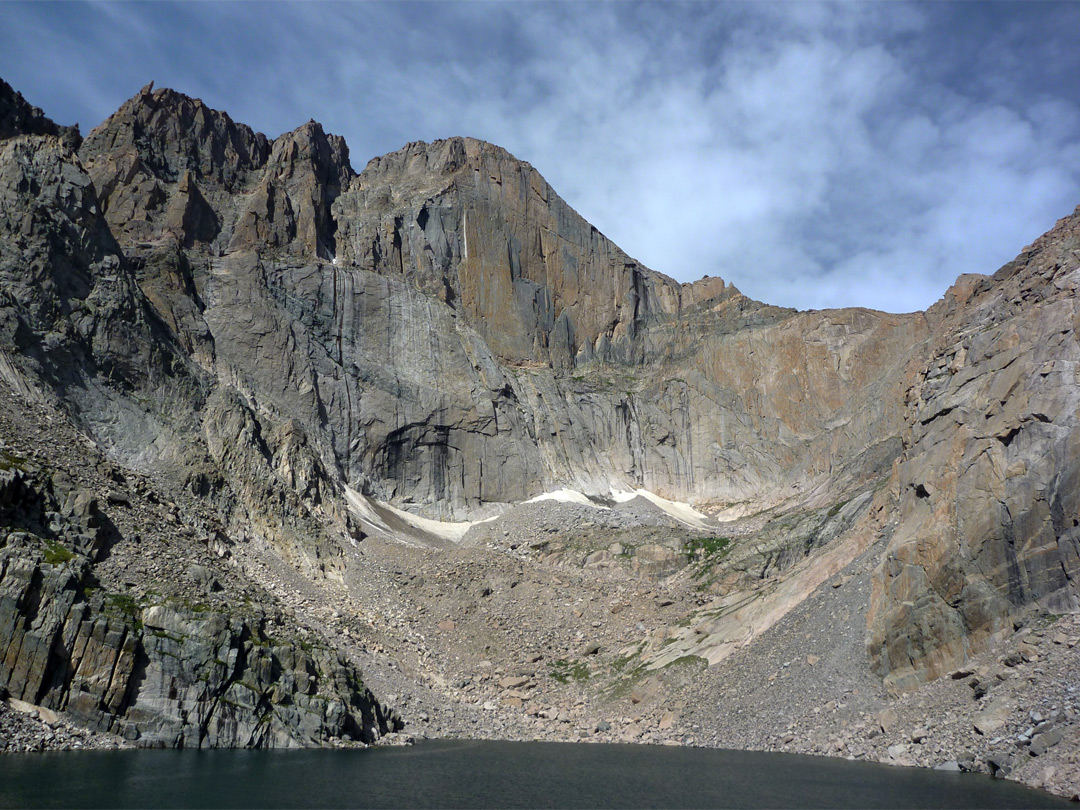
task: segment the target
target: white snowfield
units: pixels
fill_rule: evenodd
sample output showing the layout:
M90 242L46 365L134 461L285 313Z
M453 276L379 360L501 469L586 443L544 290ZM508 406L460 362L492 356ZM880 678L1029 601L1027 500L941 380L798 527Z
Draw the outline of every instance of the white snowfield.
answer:
M533 503L550 500L571 503L576 503L599 509L606 509L608 508L591 500L583 493L573 490L564 488L539 495L524 502L527 503Z
M356 516L382 528L387 528L379 516L372 508L370 503L366 497L346 485L345 490L346 499L351 512Z
M644 497L674 519L694 528L707 529L710 524L708 516L698 511L687 503L671 501L644 489L622 490L611 488L609 497L619 503L627 502L637 497ZM528 499L525 503L532 503L549 500L580 504L603 510L609 508L598 503L579 491L563 488Z
M396 508L387 503L379 502L379 506L391 512L409 524L423 531L454 542L459 542L468 530L476 523L482 521L443 522L418 516Z
M705 529L710 527L710 519L704 514L695 509L687 503L671 501L644 489L639 489L631 491L619 491L611 489L611 498L621 503L631 500L636 497L642 497L650 501L670 516L683 523L694 528Z
M376 527L392 534L396 533L379 512L384 510L410 526L428 534L457 543L474 524L480 521L448 522L438 521L418 516L379 501L373 502L362 494L346 486L345 490L347 501L354 514Z
M492 516L479 521L450 522L434 520L415 515L384 502L373 500L346 486L346 498L353 514L379 529L393 535L400 534L400 528L396 529L387 522L387 518L396 518L409 527L429 535L458 544L474 524L497 519ZM707 529L712 525L709 518L686 503L671 501L644 489L628 490L618 490L611 488L609 497L619 503L627 502L637 497L645 498L671 517L692 528ZM548 500L585 505L598 510L606 510L610 508L590 499L579 491L563 488L528 499L525 503L535 503Z

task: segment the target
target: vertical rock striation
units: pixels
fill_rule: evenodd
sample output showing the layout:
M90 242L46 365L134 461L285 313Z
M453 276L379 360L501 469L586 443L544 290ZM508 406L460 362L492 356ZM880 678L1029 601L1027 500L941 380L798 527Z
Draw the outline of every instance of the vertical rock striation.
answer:
M682 285L629 258L557 196L534 168L495 146L471 138L412 143L354 173L344 141L310 122L272 141L192 98L147 86L79 144L4 85L0 89L0 377L23 397L52 401L125 465L162 474L213 506L231 534L265 541L286 561L312 575L345 580L341 544L361 533L345 504L347 487L430 517L458 519L483 515L551 489L571 487L595 494L638 486L730 516L826 508L885 481L865 526L884 547L869 617L872 666L898 690L934 677L1009 627L1030 606L1053 612L1076 609L1077 218L1069 218L991 278L965 277L929 312L895 315L859 309L800 312L755 303L718 278ZM146 656L166 649L234 651L259 672L308 667L289 653L267 653L256 618L197 618L167 604L126 623L80 594L81 573L49 574L48 603L83 611L72 637L90 616L111 655ZM248 712L232 731L199 721L197 739L286 739L245 725L252 715L227 672L195 668L144 672L162 694L171 679L206 679ZM143 728L153 739L194 740L171 703L109 703L107 684L94 704L148 712ZM24 607L48 572L22 551L10 586Z
M872 666L896 688L906 689L947 672L992 638L1012 631L1014 617L1035 606L1049 613L1071 612L1080 607L1080 385L1080 346L1078 342L1080 271L1076 250L1080 240L1080 211L1064 219L993 276L963 276L927 314L934 328L924 356L915 356L906 397L904 448L889 483L898 521L876 575L870 622Z
M147 88L89 136L79 154L97 183L106 219L127 199L160 202L140 207L136 227L125 207L120 242L132 260L142 289L188 354L223 385L237 390L266 435L288 422L303 431L320 467L335 481L436 517L467 517L488 504L514 502L566 484L592 491L643 486L674 496L724 502L780 503L820 490L835 478L861 478L899 428L899 408L864 408L866 402L899 402L898 358L926 332L924 318L867 312L797 313L752 302L718 278L681 285L634 262L562 201L535 169L496 146L465 138L410 145L352 174L344 143L310 123L269 143L191 98ZM184 195L207 203L205 217L178 200ZM140 166L130 178L116 166ZM216 222L203 239L199 223Z

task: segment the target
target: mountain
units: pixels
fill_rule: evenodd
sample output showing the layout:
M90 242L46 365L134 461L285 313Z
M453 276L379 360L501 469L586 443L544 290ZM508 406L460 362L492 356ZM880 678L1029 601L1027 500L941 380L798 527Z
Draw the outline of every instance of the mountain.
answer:
M800 312L757 303L717 277L682 285L627 256L562 200L533 167L496 146L466 137L408 145L353 172L346 143L313 121L271 140L195 99L148 85L84 138L56 126L4 84L0 104L0 387L5 403L0 514L8 536L0 555L0 682L12 696L145 745L304 745L391 735L420 703L448 734L478 722L494 735L523 735L546 718L529 684L606 706L578 674L623 684L617 660L636 661L626 687L650 707L660 693L681 694L686 718L703 710L681 665L705 659L710 673L760 665L793 621L853 576L866 586L846 609L846 671L882 700L914 692L1079 605L1077 246L1080 213L1067 217L992 276L963 276L928 312L896 315L861 309ZM612 605L602 616L556 609L564 587L571 599ZM475 718L495 687L497 725ZM371 695L361 678L392 688L397 700ZM533 634L512 632L526 610ZM784 692L800 711L808 698Z

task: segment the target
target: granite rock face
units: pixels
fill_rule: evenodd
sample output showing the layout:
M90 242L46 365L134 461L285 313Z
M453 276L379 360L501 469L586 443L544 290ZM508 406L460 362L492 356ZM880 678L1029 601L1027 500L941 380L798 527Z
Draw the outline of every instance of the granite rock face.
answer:
M782 500L795 491L803 495L834 475L853 474L848 465L895 433L900 413L898 375L907 347L925 336L924 318L859 311L806 314L758 304L717 278L681 285L629 258L560 199L534 168L492 145L468 138L417 145L372 161L335 203L342 265L402 279L477 333L491 357L482 357L483 387L470 380L469 389L490 392L496 413L524 411L530 444L540 451L540 459L526 458L521 470L528 495L569 483L587 490L641 486L673 496L725 502ZM434 414L411 417L423 430L388 425L385 436L421 467L439 468L444 451L470 443L450 424L444 442L431 430ZM393 495L407 488L419 502L446 501L452 508L460 496L400 478L395 469L377 466L370 472L376 493ZM516 500L518 492L497 489L520 476L506 469L495 485L466 468L461 493L467 501ZM446 368L418 381L448 394ZM497 428L519 436L522 427L502 419ZM445 339L421 336L428 346L444 347ZM871 400L885 408L863 408ZM406 309L402 322L415 321Z
M456 138L431 144L414 143L393 154L374 159L335 204L335 214L340 222L341 261L384 275L401 276L413 286L459 311L500 359L511 364L545 363L561 371L592 358L625 363L634 360L637 334L646 321L680 304L680 285L639 265L615 246L560 199L534 168L495 146L472 139Z
M59 126L45 116L42 110L29 104L23 97L8 84L0 78L0 139L5 139L20 134L49 135L61 137L70 149L77 149L81 142L77 126L73 127Z
M104 438L119 443L140 432L124 396L167 386L186 401L198 401L197 383L186 372L187 358L176 350L136 283L128 263L99 212L95 187L74 154L60 138L48 135L15 137L0 141L0 328L4 337L0 362L6 380L17 389L34 389L37 395L61 398L77 412L93 413L101 425L114 424L117 429Z
M311 122L272 140L177 92L146 87L78 145L4 85L0 95L0 335L0 378L23 399L53 403L122 464L164 476L214 507L227 534L269 545L283 561L311 576L346 581L344 547L365 531L347 505L349 489L433 519L477 519L549 490L568 487L594 495L640 487L727 518L753 516L782 528L782 515L814 514L860 497L843 534L883 548L869 615L871 666L898 691L935 677L1009 629L1025 611L1077 608L1076 396L1076 223L1071 217L992 277L965 277L929 312L895 315L859 309L798 312L752 301L718 278L682 285L629 258L557 196L534 168L495 146L465 137L410 145L353 172L345 142ZM239 650L260 634L255 619L199 621L171 604L139 622L206 650ZM152 698L161 739L179 740L173 705ZM199 739L256 740L248 719L231 731L202 729ZM817 575L831 577L844 555L827 549ZM207 675L197 668L153 675L154 682ZM806 598L807 582L781 591Z
M361 175L352 175L343 142L310 123L268 145L224 115L170 92L145 90L89 136L79 154L99 188L106 220L122 207L118 238L135 265L141 288L190 355L211 375L244 394L267 433L289 420L303 430L324 468L342 484L433 516L461 518L566 485L597 492L642 486L680 498L778 503L820 489L835 478L855 479L879 473L881 450L897 430L901 389L896 371L907 347L926 333L923 316L893 316L865 311L808 315L757 304L717 278L681 285L634 262L562 201L533 168L493 145L466 138L415 145L371 162ZM190 211L196 197L209 214L170 218L165 210ZM202 240L194 222L217 222ZM888 408L863 408L868 401L897 404Z
M122 245L171 238L191 245L229 238L230 222L223 220L223 206L232 211L231 194L254 192L258 182L258 172L270 158L270 143L265 137L194 100L169 90L154 91L151 83L85 138L78 153L95 185L105 219Z
M278 492L282 507L261 522L283 557L301 569L327 573L320 556L334 557L322 520L314 522L308 504L318 504L320 468L301 429L287 423L263 436L246 403L229 388L216 390L201 363L213 349L208 334L174 328L183 319L194 324L198 309L162 313L138 283L147 266L162 272L164 289L193 289L183 244L191 242L191 216L155 218L156 204L118 180L112 224L91 178L69 142L35 117L22 116L30 125L0 142L0 331L0 374L11 389L26 400L64 408L104 446L132 462L166 471L190 489L214 497L227 524L257 535L262 525L247 514L250 503L263 515L267 493ZM183 603L142 606L125 593L97 593L93 572L99 551L92 523L69 525L54 496L25 481L17 467L4 466L5 527L2 569L5 689L17 699L61 710L89 727L121 734L141 745L286 746L321 744L332 738L370 741L395 724L363 688L358 673L330 650L304 652L295 640L272 645L259 613L199 614ZM211 128L207 161L222 189L240 180L220 156L261 144L256 137L249 145L233 128ZM200 166L197 147L183 143L152 166L161 173L184 167L176 193L201 194L183 179ZM161 224L153 250L125 255L110 230L119 222L140 222L121 233L145 236ZM68 509L94 509L94 499L79 495ZM149 175L136 173L127 178L144 186ZM24 503L41 501L28 516ZM140 221L134 209L150 213Z
M1080 346L1078 342L1080 273L1076 250L1080 242L1080 213L1072 214L992 276L963 276L926 315L934 327L924 356L915 358L906 399L904 450L888 483L898 521L877 574L871 615L871 655L875 669L900 690L945 673L990 639L1013 631L1013 618L1033 608L1053 614L1076 611L1080 604L1080 431Z
M269 636L271 618L258 608L238 606L226 614L182 599L139 600L126 593L104 591L93 576L94 564L120 537L92 493L22 470L24 462L6 455L0 477L0 685L12 698L65 713L81 726L116 734L142 747L302 747L324 744L332 738L371 742L399 726L393 713L384 709L364 686L359 673L336 652L323 647L304 649L296 639Z

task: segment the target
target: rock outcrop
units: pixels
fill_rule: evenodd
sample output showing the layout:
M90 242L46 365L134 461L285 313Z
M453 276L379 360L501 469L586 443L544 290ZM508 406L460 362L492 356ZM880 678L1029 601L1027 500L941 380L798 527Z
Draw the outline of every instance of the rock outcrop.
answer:
M488 355L471 364L485 372L480 381L467 365L456 374L412 360L400 373L442 396L376 434L379 446L396 445L422 469L452 466L446 478L463 479L460 491L438 491L429 479L402 480L392 464L365 468L375 492L388 499L406 488L420 503L515 500L518 492L501 492L453 457L453 449L477 444L456 425L436 421L454 389L445 383L454 376L471 375L464 405L475 406L485 390L498 416L493 444L508 445L498 432L518 436L524 426L541 457L526 458L521 471L529 495L567 483L595 492L617 484L719 502L777 502L796 491L802 496L896 432L900 414L899 374L908 347L926 336L922 315L893 316L861 310L832 313L797 313L753 302L717 278L681 285L632 261L562 201L533 168L491 144L461 138L429 144L419 143L371 162L335 204L343 274L366 270L399 279L445 305L446 323L458 318L478 334ZM445 347L443 335L388 334L407 347ZM318 331L335 334L332 313L324 313ZM526 425L510 423L517 408L524 410ZM499 480L520 480L516 470L505 470Z
M298 566L323 566L325 528L311 521L305 502L318 502L318 464L306 452L304 433L286 425L263 438L241 399L219 395L208 400L209 380L197 363L189 360L137 282L136 269L147 257L127 258L113 237L108 216L102 216L96 188L70 145L36 117L21 117L31 125L0 142L0 331L0 374L11 389L31 401L63 407L117 455L168 469L192 490L213 489L223 513L248 533L259 531L260 522L248 520L245 503L264 507L267 492L279 492L283 509L263 521L285 557ZM147 745L313 745L333 738L371 740L388 729L387 717L363 688L358 674L329 649L304 652L296 640L276 644L265 633L265 617L251 611L202 614L183 603L141 604L126 593L103 594L95 588L93 570L99 553L94 526L64 523L71 516L9 464L4 479L5 542L2 552L4 683L14 698L60 710L95 729L112 731ZM171 283L184 287L190 277L175 244L163 265ZM156 167L162 171L197 159L197 150L185 145ZM244 141L227 127L212 136L213 151ZM234 487L220 481L223 466L243 470ZM65 509L92 509L94 501L75 496ZM224 187L234 176L224 169L215 175ZM132 191L120 184L121 202Z
M112 544L123 541L92 492L74 487L60 474L50 481L27 469L26 461L5 454L0 477L0 684L13 699L61 712L84 727L112 733L145 747L298 747L324 744L333 739L371 742L397 727L396 718L375 700L356 671L337 652L322 646L304 648L286 627L269 635L275 619L254 605L234 605L228 612L177 597L141 597L104 590L93 575L94 565Z
M123 246L172 238L190 245L229 239L231 228L224 215L235 208L230 195L255 191L261 170L270 158L270 144L266 137L195 100L167 89L154 92L152 82L85 138L78 153L96 187L104 217Z
M82 141L77 126L72 127L58 126L45 115L41 109L31 105L7 83L0 79L0 139L5 139L21 134L48 135L60 137L70 149L77 149Z
M950 671L991 638L1012 632L1014 617L1035 606L1051 615L1076 611L1080 604L1080 377L1080 311L1078 307L1080 211L1064 219L993 276L964 276L926 315L934 326L925 355L913 358L914 372L906 396L905 448L888 482L897 521L876 579L871 615L871 656L875 669L897 688L907 688Z
M567 484L592 492L638 487L720 503L780 503L881 472L882 453L900 429L901 367L908 347L925 337L925 318L868 312L798 313L752 302L717 278L681 285L634 262L561 200L534 168L492 145L471 139L412 144L352 175L343 142L310 123L267 144L223 114L174 93L147 88L88 137L79 154L98 187L102 209L135 267L141 288L193 359L221 382L242 392L267 434L288 421L302 428L321 464L337 482L432 516L463 518Z

